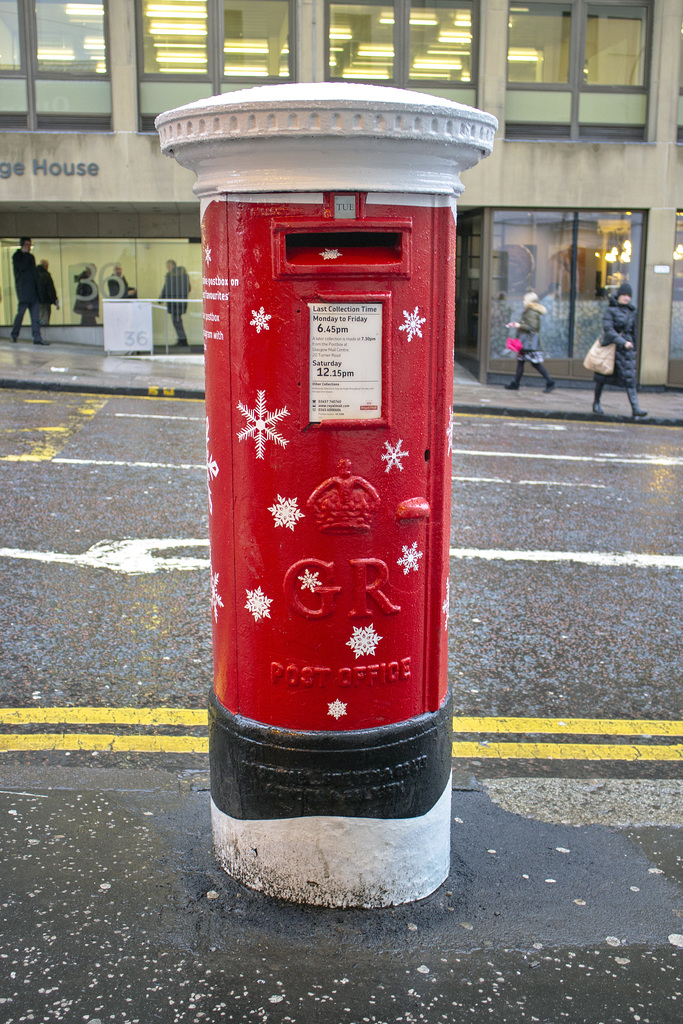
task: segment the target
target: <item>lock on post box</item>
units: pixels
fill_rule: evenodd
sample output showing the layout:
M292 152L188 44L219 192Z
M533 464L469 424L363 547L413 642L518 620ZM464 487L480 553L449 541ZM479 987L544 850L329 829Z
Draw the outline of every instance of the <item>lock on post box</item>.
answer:
M233 93L159 116L162 149L197 172L202 208L208 491L215 686L209 715L214 845L222 866L243 883L289 900L335 906L380 906L422 898L448 875L450 847L450 708L447 673L455 236L454 201L461 188L457 172L490 152L496 119L452 102L396 90L349 86L279 86Z

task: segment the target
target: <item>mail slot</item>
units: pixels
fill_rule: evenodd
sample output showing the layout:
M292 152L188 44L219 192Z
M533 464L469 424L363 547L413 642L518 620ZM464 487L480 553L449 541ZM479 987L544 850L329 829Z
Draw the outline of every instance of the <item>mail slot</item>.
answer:
M208 492L215 681L209 716L214 846L224 868L248 885L288 899L327 905L385 905L423 897L441 883L450 869L450 711L448 671L450 480L454 332L455 198L461 188L457 172L491 150L495 119L446 100L377 87L284 86L227 94L162 115L158 120L163 149L197 173L202 207Z

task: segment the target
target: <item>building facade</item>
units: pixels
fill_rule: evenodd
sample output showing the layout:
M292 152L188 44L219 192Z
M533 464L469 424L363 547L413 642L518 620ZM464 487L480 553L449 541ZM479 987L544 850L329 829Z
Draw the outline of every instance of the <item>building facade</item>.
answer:
M466 172L458 222L456 358L483 380L503 380L513 367L505 349L506 323L520 315L523 292L534 289L546 307L542 343L551 375L571 383L589 379L581 360L599 332L605 302L624 280L630 283L640 311L639 381L644 386L683 386L683 115L681 67L683 0L547 0L521 3L502 0L374 0L363 3L309 0L0 0L0 335L6 335L16 307L10 257L21 235L33 237L35 258L47 260L61 303L52 313L51 330L67 338L99 340L98 329L84 324L76 293L85 272L98 300L119 294L121 277L142 299L160 296L169 259L187 269L191 285L187 330L191 340L201 340L199 210L191 191L193 175L161 155L153 119L162 110L215 94L282 81L354 81L416 89L480 107L498 116L500 126L493 154L471 177ZM99 301L94 322L102 324Z

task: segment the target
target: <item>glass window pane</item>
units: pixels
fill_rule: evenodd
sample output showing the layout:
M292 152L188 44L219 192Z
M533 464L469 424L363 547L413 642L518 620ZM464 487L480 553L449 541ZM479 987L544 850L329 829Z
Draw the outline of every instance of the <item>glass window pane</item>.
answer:
M329 78L387 80L394 77L394 13L392 4L355 4L331 3L330 7L329 52Z
M563 84L569 81L570 40L571 28L571 7L554 4L531 4L522 6L511 5L509 13L508 82L525 83Z
M582 359L602 329L602 318L606 302L610 296L615 296L620 284L626 282L631 283L634 298L638 293L643 214L628 212L581 212L578 216L575 297L574 358Z
M104 33L104 8L102 3L88 3L75 0L65 3L58 0L35 0L37 36L37 63L40 72L55 73L86 74L90 75L106 73L107 69Z
M455 4L451 3L438 5L420 0L412 0L409 25L410 37L410 56L409 79L435 79L467 83L471 81L472 23L471 4Z
M676 245L673 255L674 278L673 283L673 294L670 349L670 360L683 361L683 212L678 211L676 225Z
M566 358L568 354L571 283L571 262L574 213L570 211L547 212L519 211L495 211L494 219L493 265L491 287L491 357L498 358L510 356L504 345L510 332L506 326L508 322L519 320L523 310L523 295L530 290L536 291L546 312L542 318L541 347L547 358Z
M144 74L206 75L208 70L207 43L207 0L143 0L142 8L144 67Z
M290 78L289 47L289 0L243 0L239 2L225 0L224 11L224 56L223 71L224 77L275 77Z
M0 0L0 70L6 71L11 70L19 70L21 66L21 57L19 31L18 8L17 0Z
M589 7L588 11L586 41L586 55L584 73L585 84L596 86L643 86L646 38L646 10L642 8Z

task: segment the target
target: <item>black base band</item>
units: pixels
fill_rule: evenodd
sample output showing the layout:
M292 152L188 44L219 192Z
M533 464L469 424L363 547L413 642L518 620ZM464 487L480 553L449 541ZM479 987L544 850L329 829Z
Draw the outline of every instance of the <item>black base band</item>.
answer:
M451 698L437 711L405 722L373 729L342 732L297 732L269 726L229 713L212 694L209 711L209 744L212 799L219 810L233 818L255 820L321 815L383 818L387 819L423 816L433 807L447 786L451 770Z

